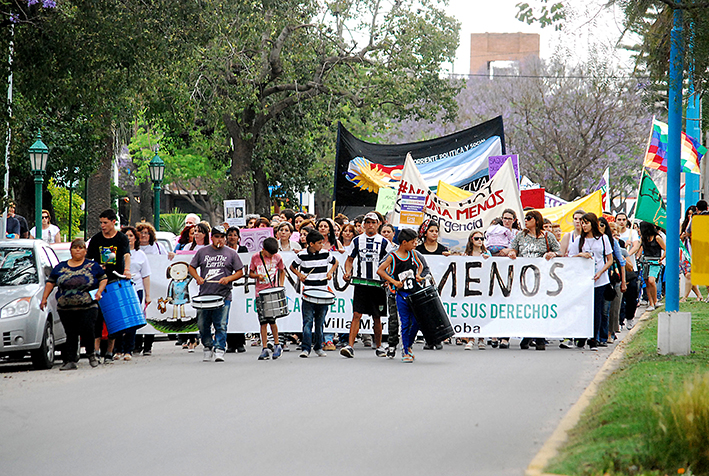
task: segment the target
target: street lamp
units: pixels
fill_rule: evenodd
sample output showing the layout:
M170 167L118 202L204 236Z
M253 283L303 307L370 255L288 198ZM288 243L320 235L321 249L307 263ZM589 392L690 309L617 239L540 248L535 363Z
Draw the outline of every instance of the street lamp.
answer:
M153 183L154 195L154 226L156 231L160 231L160 192L164 174L165 162L158 156L157 151L155 155L150 161L148 166L151 179Z
M41 132L38 130L36 142L29 148L29 156L31 164L31 168L34 175L35 191L35 238L42 239L42 194L43 179L46 169L49 151L47 147L41 140Z

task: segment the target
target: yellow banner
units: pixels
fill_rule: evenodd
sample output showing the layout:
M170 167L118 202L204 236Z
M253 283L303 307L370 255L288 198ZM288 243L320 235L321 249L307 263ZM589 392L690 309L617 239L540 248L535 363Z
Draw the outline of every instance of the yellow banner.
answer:
M694 215L692 218L692 254L691 277L692 284L697 285L709 285L709 215Z
M439 180L438 185L436 192L439 198L449 202L458 202L468 198L473 194L469 191L464 190Z
M574 229L573 220L573 214L577 209L582 209L586 212L591 212L600 217L602 213L602 193L600 190L570 203L557 207L538 209L544 218L548 218L549 220L560 224L562 232L569 232Z

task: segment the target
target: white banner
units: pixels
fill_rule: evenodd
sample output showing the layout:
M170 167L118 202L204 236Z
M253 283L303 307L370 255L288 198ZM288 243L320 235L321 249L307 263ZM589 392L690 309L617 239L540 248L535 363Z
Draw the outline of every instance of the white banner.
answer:
M507 160L493 178L468 198L458 202L449 202L441 199L427 187L426 183L411 159L407 157L398 193L393 222L395 226L399 225L401 208L400 201L402 194L427 194L425 215L440 222L439 241L453 252L463 253L471 231L487 229L493 218L501 216L504 209L509 208L516 212L518 219L524 217L516 178L511 160Z
M592 335L593 321L593 261L581 258L559 258L548 261L541 259L478 258L461 256L426 256L427 260L449 318L458 336L502 337L519 336L558 338L569 337L588 337ZM181 319L181 309L177 307L177 320L173 319L173 304L158 301L168 298L168 288L173 296L181 275L170 272L169 266L179 262L189 263L191 256L177 256L172 263L163 255L148 255L151 268L151 303L147 308L147 318L159 331L170 333L186 329L196 333L196 312L189 303L184 306L185 318ZM254 280L242 278L235 282L228 326L229 332L258 332L259 326L254 304ZM330 288L336 295L336 302L330 307L326 320L326 332L347 332L352 316L352 287L342 279L345 255L338 255L339 266ZM302 332L300 283L289 271L285 285L290 316L278 319L279 332ZM372 333L372 320L365 316L362 321L362 333ZM281 252L287 269L294 258L293 252ZM190 297L198 295L198 287L192 280L188 285ZM242 262L249 265L250 254L240 254ZM140 333L156 332L151 326L146 326ZM168 278L170 274L177 276L177 280ZM382 321L386 332L386 317Z

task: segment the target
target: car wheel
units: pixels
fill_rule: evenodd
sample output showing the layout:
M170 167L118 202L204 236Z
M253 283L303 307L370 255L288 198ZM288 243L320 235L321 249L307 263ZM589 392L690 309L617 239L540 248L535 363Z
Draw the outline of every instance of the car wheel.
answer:
M51 324L48 322L46 323L41 345L38 349L32 351L31 356L34 367L38 369L48 369L53 366L55 359L55 342Z

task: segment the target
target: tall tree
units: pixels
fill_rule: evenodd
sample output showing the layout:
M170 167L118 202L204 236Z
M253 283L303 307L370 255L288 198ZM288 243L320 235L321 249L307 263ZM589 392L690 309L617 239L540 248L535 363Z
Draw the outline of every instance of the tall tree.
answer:
M431 117L442 111L447 118L455 116L455 86L440 78L440 64L453 59L457 45L459 23L444 14L437 0L293 1L251 1L212 4L211 40L208 47L201 51L189 83L195 85L192 95L211 119L223 121L233 144L230 172L233 180L248 199L251 211L266 212L270 207L268 185L290 172L303 173L303 169L285 168L282 161L273 159L278 153L278 148L258 151L259 147L277 143L276 135L287 136L285 124L296 129L321 128L328 115L346 103L366 109L369 116L380 112L389 117ZM264 134L270 134L270 139L259 143Z

